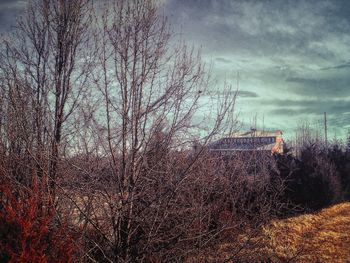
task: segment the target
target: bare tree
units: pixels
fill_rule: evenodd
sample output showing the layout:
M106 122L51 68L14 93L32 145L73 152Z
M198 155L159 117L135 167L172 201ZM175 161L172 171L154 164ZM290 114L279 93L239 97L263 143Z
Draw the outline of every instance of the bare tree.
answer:
M106 204L88 215L86 219L106 242L106 248L102 249L105 260L116 262L144 261L154 252L164 251L186 237L187 230L197 215L186 208L188 185L195 180L194 166L203 152L203 147L195 155L190 150L195 138L193 134L198 125L194 122L193 117L200 105L201 97L208 87L208 78L199 54L182 43L174 45L171 39L171 34L166 18L162 16L158 4L153 1L132 0L108 3L101 16L97 11L97 20L99 31L96 37L96 47L98 51L98 65L94 72L94 83L103 100L102 108L96 110L92 123L97 138L96 155L102 156L99 161L109 160L107 184L90 196L91 204L101 203ZM234 104L235 92L227 90L226 96L222 96L217 100L215 116L209 132L200 140L204 145L217 133ZM173 226L171 221L175 222L181 219L182 223ZM189 238L197 240L199 236Z
M175 260L177 255L184 257L191 251L208 244L217 231L210 227L211 215L215 209L205 212L207 201L206 194L218 180L199 179L199 171L206 172L204 155L205 147L200 147L194 154L190 149L195 140L205 146L220 129L228 116L232 114L236 93L228 86L215 102L214 115L205 136L199 137L197 132L202 126L193 119L201 104L209 102L208 97L202 97L208 87L208 76L199 54L181 42L175 45L171 40L171 31L156 2L149 0L118 1L108 4L102 13L96 12L97 33L90 34L90 8L88 0L66 1L41 0L30 4L13 37L5 41L5 48L1 54L1 96L6 102L1 110L6 112L0 127L5 135L3 146L7 156L17 156L23 177L36 173L48 184L53 198L57 193L58 175L62 175L68 184L60 185L60 197L68 198L60 201L58 215L71 216L72 221L82 223L85 231L94 230L103 242L99 243L91 239L94 249L82 251L82 258L89 258L98 250L104 260L114 262L147 261L151 255L157 253L164 260ZM81 182L73 183L74 174L82 175L88 182L83 189L79 189ZM65 154L68 138L72 144L73 154ZM97 98L94 102L87 98L87 93ZM87 87L95 86L96 90L87 92ZM89 46L91 38L95 40L94 46ZM68 199L72 206L62 203ZM69 134L71 127L75 133ZM201 184L205 189L200 192ZM205 228L203 222L209 222Z
M88 48L89 4L87 0L65 1L38 0L29 3L24 16L20 19L17 27L12 37L4 41L5 47L1 54L1 63L2 91L7 97L7 116L12 116L15 120L8 124L7 136L10 144L24 141L23 149L36 167L38 174L49 178L49 186L54 194L58 161L60 157L60 147L64 131L64 125L77 106L79 99L85 91L92 57ZM17 133L19 137L11 138L12 133Z

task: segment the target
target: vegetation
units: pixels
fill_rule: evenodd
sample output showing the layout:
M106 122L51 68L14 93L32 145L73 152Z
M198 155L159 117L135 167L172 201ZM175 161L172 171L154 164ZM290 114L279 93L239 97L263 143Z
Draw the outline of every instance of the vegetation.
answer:
M94 6L89 0L60 1L38 0L30 3L15 32L4 40L0 55L0 243L0 261L7 262L176 262L217 260L258 261L260 257L283 261L291 256L305 261L308 256L298 251L310 251L316 246L311 242L290 241L288 236L277 238L275 232L290 227L290 221L308 217L285 218L302 213L315 211L349 199L350 152L348 147L336 143L327 148L319 143L303 142L298 157L289 153L274 156L256 151L248 154L225 155L212 153L207 146L216 136L231 132L234 128L233 111L237 92L228 85L220 88L220 95L212 101L205 98L206 107L211 108L214 118L198 115L205 92L209 87L209 75L198 53L181 42L175 45L166 18L162 16L159 5L152 0L113 1ZM346 212L339 212L339 229L348 218ZM333 229L333 223L327 220L325 229ZM293 255L287 254L279 246L288 247ZM342 236L334 242L348 242L346 238ZM215 247L221 253L213 255Z
M350 203L342 203L322 210L314 214L307 214L280 221L273 221L268 227L264 228L263 233L267 246L262 249L264 253L268 255L272 262L284 262L289 261L298 262L346 262L350 260L349 246L350 242L349 231L350 214L349 213Z
M269 224L262 228L263 229L252 237L249 233L245 233L240 236L240 241L246 243L245 247L232 256L232 251L237 251L237 247L234 242L223 242L215 247L202 252L201 256L193 257L188 260L188 262L270 262L346 262L350 260L349 246L350 242L349 235L349 223L350 217L349 210L350 206L348 202L335 205L321 210L315 213L301 215L285 219L274 220Z

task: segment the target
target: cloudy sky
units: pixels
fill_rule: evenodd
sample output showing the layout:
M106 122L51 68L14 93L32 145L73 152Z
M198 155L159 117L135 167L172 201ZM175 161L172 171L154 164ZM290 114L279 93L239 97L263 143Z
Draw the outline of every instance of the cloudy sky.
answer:
M225 79L236 87L238 71L241 94L237 103L237 110L242 121L248 125L256 115L259 125L272 129L283 129L287 136L292 136L299 122L307 120L313 125L320 125L323 120L323 112L327 112L330 136L346 134L350 126L350 1L322 0L268 0L258 0L254 1L242 0L165 0L165 12L178 35L197 48L201 48L204 60L213 67L213 79L220 85ZM0 32L6 32L15 22L15 17L22 12L25 1L13 0L0 0Z
M237 103L241 119L248 123L257 115L258 125L270 128L280 128L290 137L300 122L307 120L313 125L321 125L323 120L323 113L327 111L330 136L345 134L350 127L350 1L294 0L257 1L240 0L167 0L165 10L172 24L176 27L176 31L182 33L182 37L197 47L201 47L203 56L207 62L213 64L213 75L220 82L225 78L234 85L239 71L239 87L243 91Z

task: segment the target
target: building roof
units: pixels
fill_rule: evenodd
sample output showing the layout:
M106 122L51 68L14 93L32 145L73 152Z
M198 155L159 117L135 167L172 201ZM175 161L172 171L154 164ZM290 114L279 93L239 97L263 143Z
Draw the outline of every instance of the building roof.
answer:
M214 142L209 145L209 149L212 151L250 151L254 150L263 151L275 151L277 144L280 148L280 142L284 142L280 139L283 132L279 131L253 131L255 130L244 133L238 134L233 134L230 136L222 138Z
M251 130L243 133L236 132L238 133L234 133L227 137L233 137L231 138L238 137L263 137L276 136L280 136L284 133L280 130L273 131L269 131L252 129Z

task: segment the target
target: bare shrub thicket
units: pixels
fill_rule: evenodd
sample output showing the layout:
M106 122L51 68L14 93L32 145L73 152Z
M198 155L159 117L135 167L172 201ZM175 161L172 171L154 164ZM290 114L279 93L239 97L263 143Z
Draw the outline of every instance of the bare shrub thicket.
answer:
M13 36L6 39L0 56L1 100L1 156L5 161L2 167L19 188L19 193L14 198L21 201L21 187L35 189L33 182L38 182L39 202L34 205L53 212L52 227L59 228L63 222L69 222L69 230L76 233L74 257L83 262L181 262L207 253L211 246L225 239L237 243L229 258L238 257L242 247L256 245L249 241L256 233L259 226L278 214L281 207L280 196L284 189L283 179L271 176L270 171L276 169L270 155L251 154L231 156L214 154L205 147L213 136L231 129L233 109L237 93L229 85L220 88L220 95L213 101L205 94L209 87L209 78L199 53L180 42L175 44L168 24L156 1L134 0L108 1L94 8L91 2L86 0L62 1L39 0L30 3ZM208 109L212 102L211 116L201 116L200 108L204 103ZM249 229L248 239L241 240L238 236ZM199 145L194 152L190 147L194 144ZM34 219L40 224L40 217ZM0 212L5 213L3 205Z
M280 199L284 189L283 182L272 178L265 166L274 166L274 162L270 155L264 156L257 155L255 161L262 162L253 172L246 162L249 158L245 156L216 156L208 152L204 152L199 156L193 156L192 152L180 151L171 151L164 156L164 149L158 154L153 153L150 157L162 159L157 168L151 171L147 168L151 163L154 165L155 160L148 160L144 167L135 190L137 198L134 203L133 207L135 214L131 219L136 228L132 234L132 238L128 246L131 251L130 257L134 261L158 260L163 261L178 261L182 262L187 259L198 258L204 255L216 255L212 247L223 242L229 242L235 245L229 255L234 258L244 258L248 256L247 251L241 249L248 247L254 248L259 247L258 239L260 226L272 219L278 217L282 205ZM86 257L104 261L109 260L113 261L116 256L113 232L114 222L113 209L122 209L121 197L115 190L111 182L111 169L103 176L103 168L94 172L100 175L100 184L91 178L83 183L79 184L81 192L71 203L75 202L69 211L75 211L70 218L74 219L75 224L82 226L86 229L85 241L90 250ZM74 165L78 163L83 167L90 165L80 160L71 160ZM71 169L69 173L76 174L78 178L82 178L82 174L77 170ZM100 161L100 167L108 167L108 163ZM247 235L242 240L241 235ZM77 186L73 191L77 193ZM91 158L88 162L94 162ZM120 211L118 216L122 215Z
M29 4L24 15L19 21L15 31L4 40L0 57L1 65L0 69L1 73L2 120L1 125L3 154L12 159L9 169L13 171L20 181L31 181L30 176L33 170L48 183L53 197L54 193L58 162L63 155L64 148L62 144L68 134L68 120L73 111L77 108L79 100L84 94L90 70L91 57L88 44L89 6L88 2L84 0L76 1L35 1Z
M100 99L100 106L95 112L89 127L96 138L88 147L89 151L95 153L94 162L105 170L104 178L95 178L105 181L82 207L83 213L87 213L89 206L93 207L89 215L82 219L88 221L89 231L100 237L103 243L93 245L93 253L103 255L104 260L119 261L143 261L156 254L163 260L176 260L186 255L200 239L204 242L208 237L208 231L201 233L190 233L198 217L195 207L198 194L194 187L198 184L194 170L195 165L199 160L202 150L193 155L189 150L195 139L192 134L195 128L192 119L199 106L201 94L205 94L208 84L208 79L198 53L181 43L172 48L170 41L170 32L166 20L161 15L156 4L150 1L119 1L109 4L100 17L96 17L96 37L97 56L91 84L95 89L95 93ZM226 95L216 107L215 117L211 129L201 142L205 144L211 136L219 131L227 113L234 105L235 94L227 89ZM82 190L87 193L91 187L87 183L88 189Z

